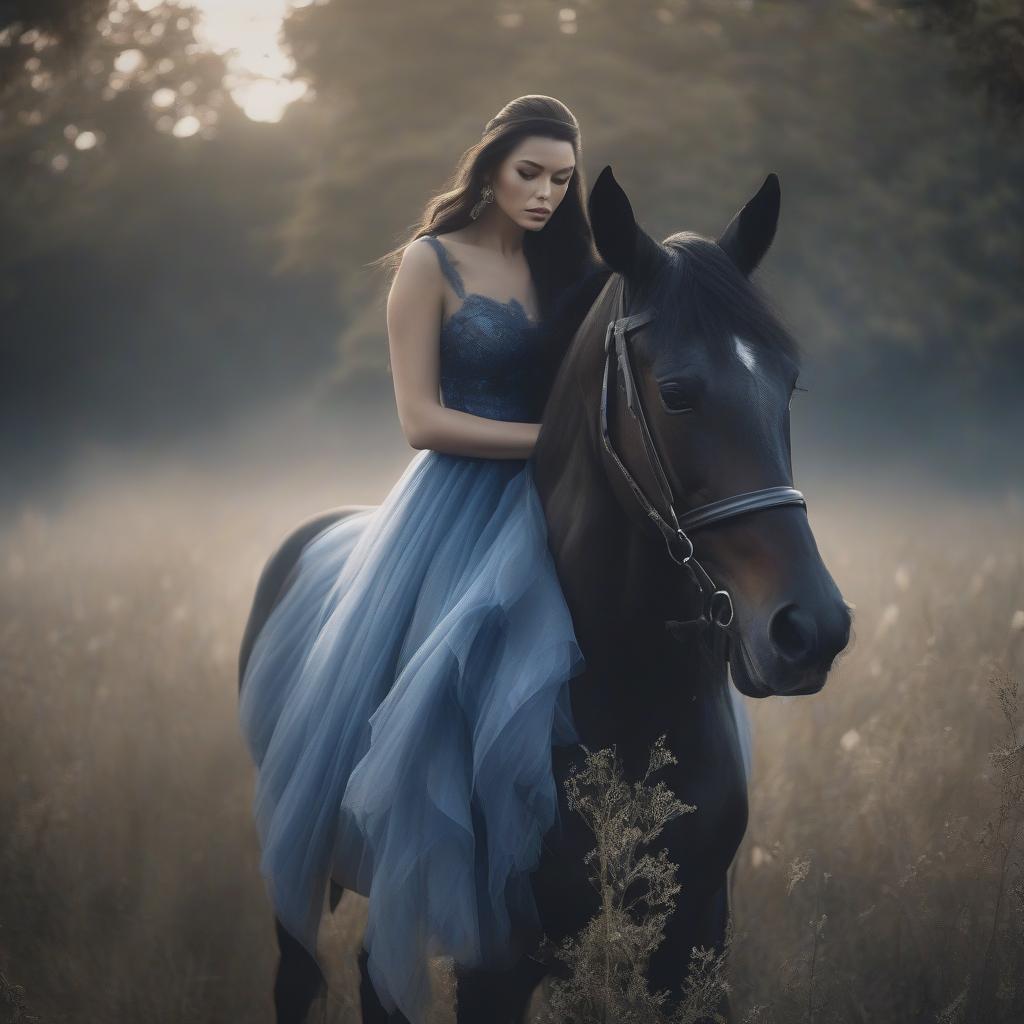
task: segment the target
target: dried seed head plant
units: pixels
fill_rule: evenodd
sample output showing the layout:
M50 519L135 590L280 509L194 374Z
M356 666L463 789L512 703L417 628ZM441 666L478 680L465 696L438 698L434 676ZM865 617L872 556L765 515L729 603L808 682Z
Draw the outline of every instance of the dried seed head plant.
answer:
M651 782L652 775L677 761L661 737L651 750L647 770L640 781L628 782L613 748L585 752L584 767L574 766L565 783L569 808L582 816L597 843L585 858L591 883L599 895L599 910L578 935L570 937L556 947L548 941L542 948L543 954L561 961L568 976L549 982L547 1009L539 1020L553 1024L685 1024L706 1020L726 1023L718 1008L729 989L724 970L732 937L731 921L722 953L698 947L693 950L680 1001L670 1009L668 991L650 992L646 975L649 960L664 938L664 925L674 909L680 886L676 878L677 865L670 861L665 850L651 852L650 848L670 820L698 809L680 801L663 781Z

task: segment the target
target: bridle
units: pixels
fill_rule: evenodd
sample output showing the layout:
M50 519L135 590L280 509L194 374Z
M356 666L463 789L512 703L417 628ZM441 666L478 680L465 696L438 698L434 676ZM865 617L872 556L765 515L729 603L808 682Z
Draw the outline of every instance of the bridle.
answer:
M672 490L648 426L634 376L627 345L628 333L653 321L658 313L653 307L625 316L627 280L623 276L618 297L618 316L607 325L604 347L605 359L601 393L600 420L601 440L642 508L663 534L670 557L689 571L701 594L701 613L693 619L666 623L668 627L717 625L723 630L732 623L734 611L731 597L726 590L718 588L694 554L694 545L687 533L751 511L792 504L807 506L803 494L790 486L775 486L742 493L703 505L677 516ZM644 493L612 445L608 430L609 385L613 352L623 377L627 407L638 425L644 448L668 510L667 520Z

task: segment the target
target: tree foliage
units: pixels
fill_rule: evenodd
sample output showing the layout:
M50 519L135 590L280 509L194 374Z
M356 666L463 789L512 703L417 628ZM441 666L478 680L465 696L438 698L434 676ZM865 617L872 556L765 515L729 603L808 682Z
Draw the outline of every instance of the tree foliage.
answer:
M1019 123L1024 113L1024 2L1020 0L893 0L893 5L926 30L945 33L954 40L962 60L954 76L967 89L979 89L987 96L992 114L1004 116L1013 124Z

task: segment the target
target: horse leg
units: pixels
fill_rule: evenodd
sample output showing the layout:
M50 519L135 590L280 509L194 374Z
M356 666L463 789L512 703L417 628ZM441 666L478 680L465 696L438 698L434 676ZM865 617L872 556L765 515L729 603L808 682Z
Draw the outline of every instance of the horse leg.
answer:
M724 947L725 935L729 914L729 887L727 878L723 876L721 883L715 891L698 899L681 899L679 907L666 924L664 940L652 956L648 966L648 979L651 990L668 990L671 995L670 1000L673 1004L681 995L691 965L691 946L713 948L716 955L720 955ZM713 1010L729 1022L733 1020L727 992L722 992ZM704 1017L694 1024L704 1024L713 1018Z
M333 878L330 880L329 893L329 902L331 913L335 911L344 893L344 888L335 882Z
M407 1019L399 1010L389 1014L381 1004L368 972L368 953L365 948L361 948L358 957L360 976L360 995L362 1018L363 1024L409 1024Z
M457 970L456 1018L458 1024L522 1024L533 992L547 972L547 967L528 956L523 956L512 969L504 972Z
M326 982L316 961L309 953L283 926L275 917L275 925L280 954L274 989L274 997L277 1024L304 1024L310 1007L316 998L326 986ZM330 908L333 913L342 897L345 889L330 879Z
M310 1006L325 986L325 980L315 960L304 947L283 926L275 917L275 925L280 954L273 992L277 1024L305 1024Z

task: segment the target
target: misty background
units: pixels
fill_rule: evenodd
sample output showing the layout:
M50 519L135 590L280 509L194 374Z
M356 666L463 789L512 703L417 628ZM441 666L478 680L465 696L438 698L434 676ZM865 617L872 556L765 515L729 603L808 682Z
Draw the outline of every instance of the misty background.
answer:
M1024 135L1013 115L1020 96L1003 65L951 23L926 31L927 4L582 0L573 4L464 0L399 5L371 0L202 0L192 7L147 0L17 2L0 38L3 97L0 129L1 500L51 495L98 460L180 458L263 472L307 458L334 463L371 447L393 471L411 455L399 432L387 362L385 274L366 265L399 241L493 113L516 94L542 92L562 98L581 120L586 186L610 163L645 229L659 239L684 228L715 237L772 170L782 180L782 211L776 241L756 276L807 350L803 385L793 404L794 473L882 473L999 489L1020 484L1024 316ZM337 502L349 500L360 481L338 475Z
M302 520L335 505L379 503L414 456L400 431L387 364L386 277L367 264L399 243L487 121L507 101L526 92L556 95L580 118L586 185L609 163L645 229L658 239L685 228L714 238L772 171L780 176L783 208L775 241L755 276L803 345L806 360L791 411L794 472L821 555L854 612L854 635L820 695L745 701L755 731L748 831L737 855L735 993L746 1022L938 1020L1008 1024L1024 1017L1024 874L1020 736L1024 734L1024 407L1024 3L1020 0L717 0L198 0L0 0L0 1019L168 1024L271 1020L276 943L252 814L253 768L237 724L237 654L259 574L278 542ZM331 976L322 1020L359 1021L356 959L365 907L348 893L322 936Z

